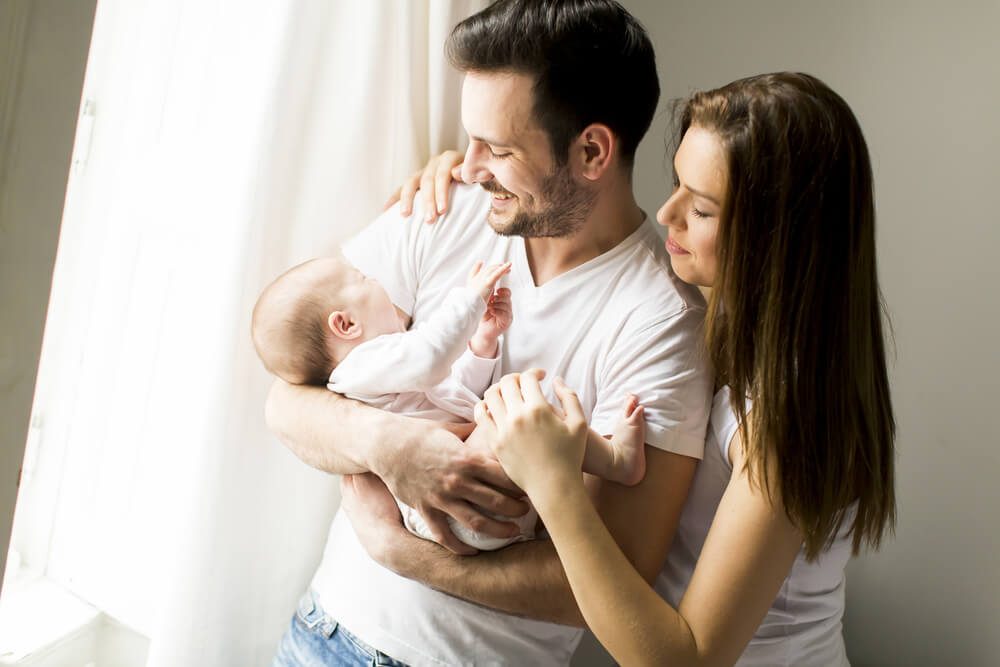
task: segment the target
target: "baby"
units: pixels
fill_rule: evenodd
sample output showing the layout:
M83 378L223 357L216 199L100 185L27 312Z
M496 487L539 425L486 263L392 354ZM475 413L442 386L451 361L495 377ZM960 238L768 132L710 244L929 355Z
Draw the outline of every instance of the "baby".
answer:
M510 270L510 263L487 266L477 261L464 287L452 289L435 312L408 331L385 289L341 258L319 258L304 263L282 274L261 293L253 312L252 337L259 356L269 371L290 383L320 385L376 407L409 416L455 422L472 421L474 407L494 379L499 357L499 338L513 320L509 289L495 289L497 281ZM610 440L590 431L584 461L584 471L630 486L641 480L645 472L643 418L634 395L627 398L624 414ZM497 538L475 532L449 517L450 528L461 541L479 550L492 550L533 536L537 517L533 510L512 520L522 531L516 538ZM434 539L419 512L397 500L407 528L423 538Z

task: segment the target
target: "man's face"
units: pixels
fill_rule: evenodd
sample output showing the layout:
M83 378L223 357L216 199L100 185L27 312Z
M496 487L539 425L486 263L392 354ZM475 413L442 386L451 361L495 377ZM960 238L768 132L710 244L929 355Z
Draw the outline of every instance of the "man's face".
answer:
M462 168L463 181L478 184L493 195L488 221L497 234L530 237L566 237L577 231L593 208L597 193L574 179L569 165L558 166L553 158L548 137L533 117L532 79L524 74L470 73L465 76L462 97L462 119L470 141Z

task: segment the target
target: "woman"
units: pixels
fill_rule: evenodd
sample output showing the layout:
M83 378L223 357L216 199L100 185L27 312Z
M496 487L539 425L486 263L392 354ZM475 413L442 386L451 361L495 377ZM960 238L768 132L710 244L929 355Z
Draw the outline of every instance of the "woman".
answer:
M704 460L700 464L665 568L654 591L625 558L588 501L580 474L587 424L573 391L555 381L561 411L548 404L539 386L541 371L508 376L489 391L476 416L480 427L494 430L495 452L511 479L528 494L551 536L587 624L616 660L625 665L847 665L841 632L844 566L863 544L875 549L894 524L893 450L894 426L886 369L876 265L871 165L860 127L846 103L823 83L809 75L782 73L750 77L692 97L682 106L674 191L656 217L668 230L667 249L677 276L705 288L708 296L705 342L718 377Z

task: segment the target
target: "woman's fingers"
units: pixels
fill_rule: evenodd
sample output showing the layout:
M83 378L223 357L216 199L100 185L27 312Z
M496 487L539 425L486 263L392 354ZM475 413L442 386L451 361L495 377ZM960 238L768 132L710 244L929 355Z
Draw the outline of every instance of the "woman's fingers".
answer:
M507 413L520 410L523 406L524 402L521 391L519 373L511 373L501 378L499 383L500 393L506 409Z
M400 201L401 193L401 188L397 188L389 197L386 201L383 206L383 211L385 211L392 207L396 202Z
M460 173L460 166L464 156L456 151L447 151L440 156L435 177L435 198L436 210L439 215L444 213L447 209L450 187L452 180L461 180ZM455 175L455 170L459 170L459 175Z
M520 384L520 388L524 399L526 403L533 404L548 403L542 391L539 381L545 377L545 371L541 369L530 369L521 375Z
M402 185L399 191L400 213L405 216L412 215L413 204L416 193L419 188L422 171L418 171L411 175Z
M474 419L477 425L492 433L496 431L496 425L488 409L485 401L482 400L477 402L474 408Z
M495 384L486 391L484 395L486 406L493 421L498 427L506 422L507 412L505 402L501 395L500 384Z

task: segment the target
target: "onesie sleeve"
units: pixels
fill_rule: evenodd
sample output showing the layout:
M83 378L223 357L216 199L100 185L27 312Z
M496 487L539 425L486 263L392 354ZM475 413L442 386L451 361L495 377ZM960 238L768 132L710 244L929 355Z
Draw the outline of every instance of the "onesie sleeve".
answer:
M331 375L328 388L341 394L361 397L427 390L441 382L450 374L452 366L468 348L467 344L485 310L485 303L480 296L467 288L454 288L430 317L409 331L381 336L366 342L351 351Z
M453 365L451 371L451 378L457 383L465 387L471 392L481 398L487 389L493 384L499 361L499 354L492 358L485 358L477 356L468 347ZM498 350L502 348L502 341L498 339Z
M702 317L700 311L688 308L663 318L640 324L631 331L626 330L617 336L602 373L602 379L591 421L592 429L604 435L611 434L615 426L624 415L625 396L630 393L637 395L645 415L646 443L656 448L700 459L703 455L713 383L700 339Z

